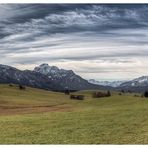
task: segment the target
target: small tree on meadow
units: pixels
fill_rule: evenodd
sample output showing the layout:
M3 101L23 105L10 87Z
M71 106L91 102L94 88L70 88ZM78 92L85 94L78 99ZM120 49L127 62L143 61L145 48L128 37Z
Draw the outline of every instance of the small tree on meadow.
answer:
M65 95L69 95L70 94L70 90L67 89L64 91Z
M125 91L123 90L120 91L123 93L125 93Z
M111 94L109 90L108 89L107 94L108 97L112 95Z
M20 90L25 90L26 88L26 87L20 84L19 87Z
M144 93L144 97L148 97L148 91L145 91Z

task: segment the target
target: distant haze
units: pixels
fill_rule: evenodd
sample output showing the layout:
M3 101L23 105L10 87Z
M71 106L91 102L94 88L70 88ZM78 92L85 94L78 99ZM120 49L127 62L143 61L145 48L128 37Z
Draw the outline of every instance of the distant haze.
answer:
M64 69L71 69L85 79L108 80L123 80L130 79L144 75L148 75L148 5L120 4L121 5L113 4L104 5L100 4L96 5L86 4L0 4L0 63L2 64L14 66L21 69L32 69L37 65L44 63L48 63L50 65L54 65Z

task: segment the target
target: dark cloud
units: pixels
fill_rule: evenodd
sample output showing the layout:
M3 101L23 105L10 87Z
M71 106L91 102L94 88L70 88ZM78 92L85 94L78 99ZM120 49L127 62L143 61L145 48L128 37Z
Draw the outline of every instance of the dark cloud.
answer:
M148 4L0 4L0 54L3 55L0 62L4 64L11 64L15 66L15 64L26 65L40 63L38 61L56 64L59 62L67 66L67 63L71 63L74 65L79 65L78 69L75 70L83 74L83 67L87 65L88 66L86 73L104 73L108 71L126 72L130 73L130 66L127 64L132 64L137 67L147 63L146 57L148 56L148 42L147 44L148 36ZM96 69L91 66L91 62L96 64ZM107 65L111 67L107 71ZM127 69L123 70L124 65Z
M96 32L97 31L117 29L126 28L132 28L143 27L147 26L148 17L147 16L148 9L147 5L88 5L84 4L74 5L70 4L64 5L56 4L29 4L24 5L18 4L19 5L14 4L4 5L2 10L2 20L1 18L3 28L7 31L5 33L22 32L27 29L30 31L34 31L34 29L40 30L44 33L66 33L73 32L88 31L92 31Z

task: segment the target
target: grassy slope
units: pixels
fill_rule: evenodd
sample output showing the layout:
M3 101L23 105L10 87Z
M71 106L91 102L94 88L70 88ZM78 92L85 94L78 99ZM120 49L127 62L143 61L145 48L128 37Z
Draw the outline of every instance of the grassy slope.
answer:
M115 92L111 98L93 99L91 97L90 92L86 91L80 94L86 94L87 98L83 101L71 100L66 96L62 94L58 93L49 92L35 89L27 88L27 91L23 92L20 91L15 87L12 88L5 85L0 85L0 106L3 110L7 110L7 108L15 106L25 107L28 106L35 107L45 106L45 104L49 108L56 105L65 105L65 108L69 107L71 110L60 111L60 109L55 112L38 113L15 115L0 115L0 143L6 144L11 143L29 144L33 143L42 144L40 143L49 144L92 144L119 144L126 143L124 144L143 143L141 144L148 143L148 100L144 98L136 97L132 97L134 95L118 96Z

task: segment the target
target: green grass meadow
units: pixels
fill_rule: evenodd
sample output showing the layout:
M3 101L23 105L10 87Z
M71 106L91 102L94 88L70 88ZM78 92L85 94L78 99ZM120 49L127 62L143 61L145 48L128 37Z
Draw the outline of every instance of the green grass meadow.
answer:
M66 95L59 93L41 90L40 89L28 88L24 91L19 89L15 86L11 87L7 85L0 85L0 143L3 144L148 144L148 99L139 97L134 97L134 94L129 94L119 95L115 92L112 92L112 97L96 98L92 98L91 95L91 91L76 92L79 94L85 94L85 100L71 100L68 95Z

